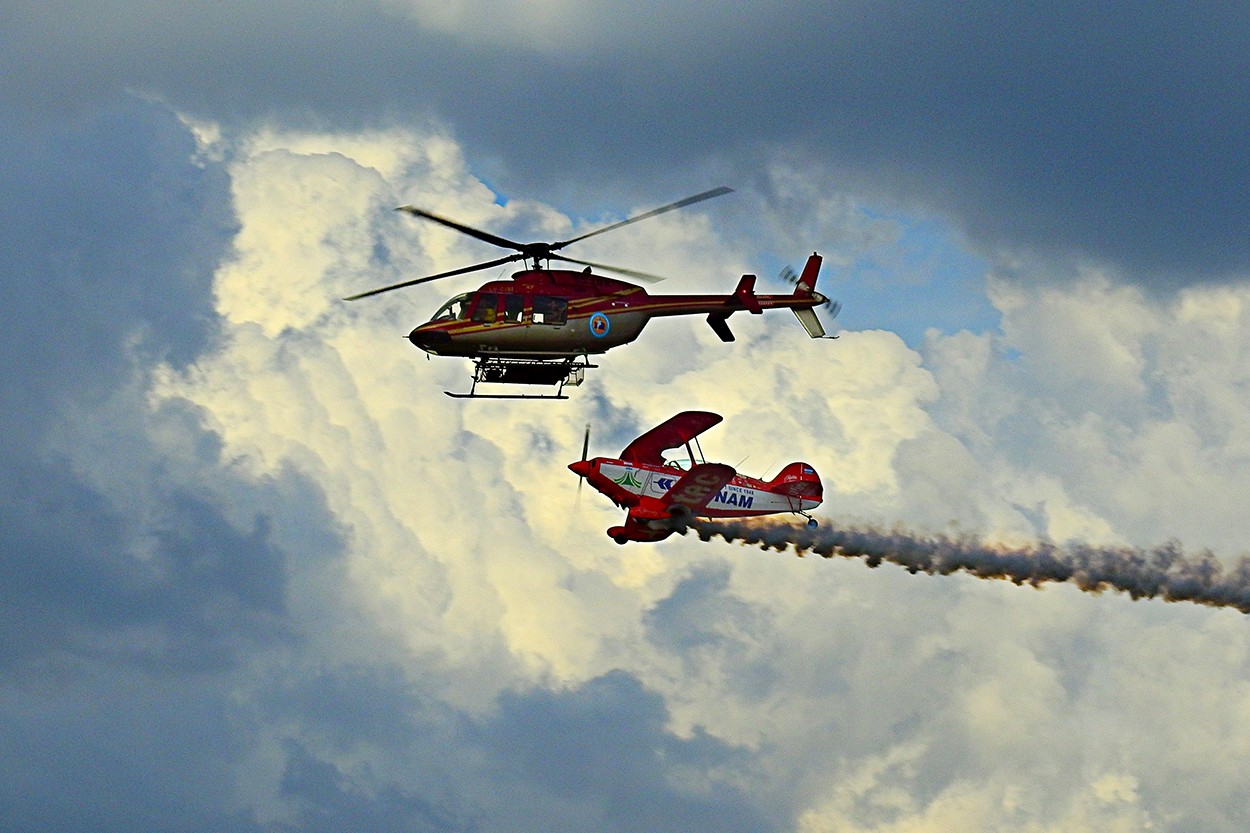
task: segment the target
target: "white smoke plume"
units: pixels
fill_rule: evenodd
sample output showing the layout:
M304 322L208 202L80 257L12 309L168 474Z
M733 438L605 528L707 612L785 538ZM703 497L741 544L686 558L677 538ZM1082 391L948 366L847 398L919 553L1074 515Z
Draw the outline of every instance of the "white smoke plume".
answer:
M718 521L696 520L690 524L704 542L718 536L728 541L783 551L791 547L800 557L810 551L825 557L862 558L870 568L886 561L906 568L909 572L942 575L963 572L979 578L1008 580L1018 584L1071 583L1086 592L1097 593L1110 589L1125 592L1134 599L1157 598L1171 602L1190 602L1215 607L1230 607L1250 614L1250 557L1243 556L1228 568L1208 550L1187 556L1175 542L1147 549L1123 547L1099 547L1076 543L1058 545L1043 543L1015 548L985 543L970 535L954 537L944 535L924 536L901 530L847 529L795 527L779 520Z

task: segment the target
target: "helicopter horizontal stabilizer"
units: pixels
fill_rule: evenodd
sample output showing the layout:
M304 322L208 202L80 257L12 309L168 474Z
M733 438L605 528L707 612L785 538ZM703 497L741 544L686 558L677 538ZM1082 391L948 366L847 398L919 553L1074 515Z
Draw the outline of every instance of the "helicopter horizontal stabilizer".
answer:
M812 308L792 308L794 313L811 338L820 338L825 337L825 331L823 326L815 312Z
M735 337L726 323L730 313L725 312L721 313L710 313L707 319L708 323L721 340L727 343L735 341Z

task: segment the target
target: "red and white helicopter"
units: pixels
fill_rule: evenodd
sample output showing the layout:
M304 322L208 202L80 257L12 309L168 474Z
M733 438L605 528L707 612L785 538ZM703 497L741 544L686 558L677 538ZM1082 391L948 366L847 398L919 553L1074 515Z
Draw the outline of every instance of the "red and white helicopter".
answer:
M592 273L591 267L645 280L661 279L643 272L569 257L558 252L569 245L626 225L731 192L722 186L563 241L552 243L519 243L412 206L398 209L515 253L489 261L361 292L344 299L351 301L423 283L492 268L520 260L527 266L507 280L492 280L475 291L459 294L442 305L429 321L414 328L407 337L412 344L430 355L472 358L474 364L473 385L468 394L447 392L449 396L499 398L565 398L563 386L581 384L586 369L597 367L588 358L636 340L652 318L702 314L722 341L735 341L726 321L737 311L760 314L769 309L791 309L811 338L828 337L814 310L825 307L836 317L838 305L815 289L822 258L813 252L800 274L787 268L782 277L795 286L793 293L755 294L756 275L743 275L731 294L652 295L638 285ZM555 396L524 394L478 394L477 384L558 385ZM550 268L553 260L585 266L584 271Z
M695 437L722 421L722 415L701 411L687 411L678 414L634 439L617 458L588 458L589 426L584 441L582 459L568 466L574 473L628 512L623 526L610 527L606 533L620 545L630 541L651 542L663 540L674 532L684 532L691 518L745 517L788 512L808 518L809 528L818 524L807 512L822 504L823 486L813 467L801 461L788 464L769 482L739 474L729 465L705 462ZM685 446L689 466L663 458L664 451Z

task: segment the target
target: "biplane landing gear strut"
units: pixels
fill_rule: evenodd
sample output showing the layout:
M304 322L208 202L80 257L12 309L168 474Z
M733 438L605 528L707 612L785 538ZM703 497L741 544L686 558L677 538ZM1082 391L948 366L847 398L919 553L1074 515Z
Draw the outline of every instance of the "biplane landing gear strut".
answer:
M589 363L587 355L561 359L521 359L486 356L474 360L473 382L469 393L458 393L445 391L446 395L456 398L528 399L569 399L563 392L564 385L579 386L584 380L584 370L599 367ZM475 389L480 384L557 385L556 394L478 394Z

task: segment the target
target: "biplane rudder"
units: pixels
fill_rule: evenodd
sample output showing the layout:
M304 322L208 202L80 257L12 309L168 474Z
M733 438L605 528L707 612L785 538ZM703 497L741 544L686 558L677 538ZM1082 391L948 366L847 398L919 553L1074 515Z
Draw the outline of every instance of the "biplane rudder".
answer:
M823 498L823 486L819 476L812 466L804 462L793 462L784 467L768 484L769 491L793 497L800 497L810 501L821 502Z

